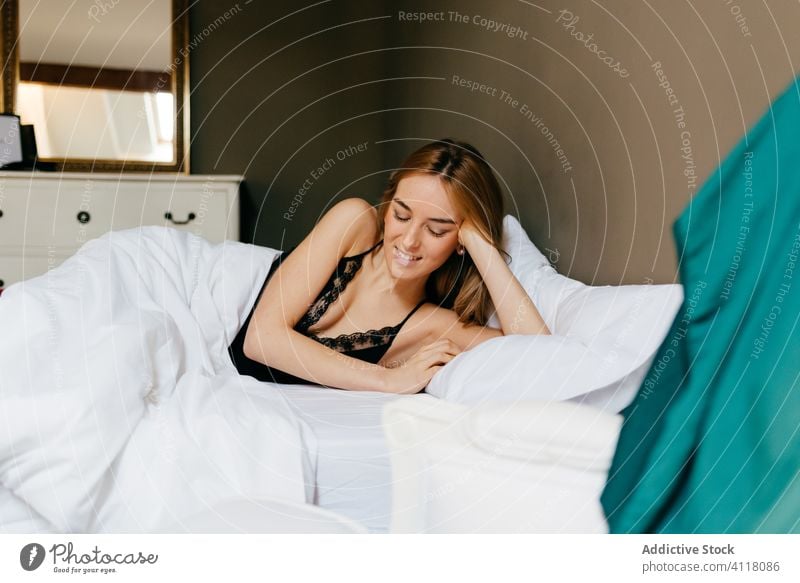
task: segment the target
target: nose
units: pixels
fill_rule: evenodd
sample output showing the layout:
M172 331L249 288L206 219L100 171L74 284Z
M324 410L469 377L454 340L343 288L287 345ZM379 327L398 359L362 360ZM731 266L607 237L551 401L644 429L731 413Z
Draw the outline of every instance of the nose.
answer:
M404 248L409 251L414 251L419 244L419 226L414 225L412 220L412 224L408 225L405 231L402 239Z

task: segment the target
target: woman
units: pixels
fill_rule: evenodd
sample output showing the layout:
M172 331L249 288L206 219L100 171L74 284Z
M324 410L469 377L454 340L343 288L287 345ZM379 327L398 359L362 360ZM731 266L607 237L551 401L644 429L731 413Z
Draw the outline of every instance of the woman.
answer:
M461 352L502 334L550 334L545 322L501 256L503 205L499 183L479 152L468 144L445 139L417 149L392 176L377 209L362 199L347 199L334 206L292 253L280 256L271 269L255 307L229 349L238 372L264 380L321 384L344 389L413 394L423 389L437 370ZM484 326L494 304L503 331Z

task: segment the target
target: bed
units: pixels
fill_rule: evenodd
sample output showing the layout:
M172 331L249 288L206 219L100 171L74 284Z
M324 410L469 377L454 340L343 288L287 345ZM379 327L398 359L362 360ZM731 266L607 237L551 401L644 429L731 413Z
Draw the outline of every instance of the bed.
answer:
M513 218L505 217L505 247L512 257L511 269L534 300L556 337L503 336L457 357L434 378L425 395L401 396L296 385L279 386L238 375L226 350L250 310L276 251L234 242L215 245L189 233L154 226L112 233L87 243L76 255L41 277L10 286L0 298L0 325L23 335L24 341L10 334L0 338L0 532L135 532L194 531L198 528L236 532L258 531L254 524L236 522L254 513L269 521L288 514L299 521L294 527L285 521L263 525L262 532L307 530L389 533L397 489L405 483L394 468L383 411L394 406L430 407L431 401L456 406L496 403L571 401L614 415L632 398L681 300L680 286L629 286L592 288L556 274Z
M251 306L276 251L233 242L215 245L189 233L154 226L108 234L85 245L77 254L43 276L9 287L0 299L0 320L5 330L17 330L24 340L7 333L0 341L0 532L156 532L182 524L213 524L196 518L221 507L228 513L250 501L292 506L307 505L376 533L389 531L391 482L388 452L381 426L381 408L394 396L377 393L354 393L308 386L279 386L238 375L225 350Z

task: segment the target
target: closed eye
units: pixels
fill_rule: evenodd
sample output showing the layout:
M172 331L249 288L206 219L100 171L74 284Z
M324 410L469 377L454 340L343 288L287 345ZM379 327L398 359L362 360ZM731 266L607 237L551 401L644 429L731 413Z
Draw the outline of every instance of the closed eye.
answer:
M412 218L409 216L402 216L398 214L397 210L393 210L393 215L395 219L401 222L407 222ZM443 232L436 231L428 227L428 231L435 237L439 238L445 236L447 233L447 231Z

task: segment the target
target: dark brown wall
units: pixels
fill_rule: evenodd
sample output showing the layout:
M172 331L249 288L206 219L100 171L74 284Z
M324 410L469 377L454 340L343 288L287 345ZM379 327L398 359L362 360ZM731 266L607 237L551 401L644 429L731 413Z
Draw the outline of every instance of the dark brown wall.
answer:
M233 173L247 176L242 195L242 240L277 247L296 244L332 202L346 196L374 197L383 182L383 175L367 175L382 170L382 153L372 142L386 134L383 116L372 112L383 102L388 83L380 80L388 76L381 48L386 28L385 20L366 20L386 13L368 3L330 2L286 17L303 6L292 2L253 1L249 4L239 1L240 10L203 39L191 53L191 164L194 173ZM190 11L191 34L196 36L233 5L199 1ZM366 141L366 151L339 160L336 153ZM290 220L284 219L296 195L300 199ZM316 179L311 173L323 165L331 166ZM300 196L297 192L307 180L313 184Z
M800 67L800 40L793 29L800 18L798 3L711 2L677 3L665 0L640 1L498 2L358 2L334 0L265 27L300 7L296 4L252 1L202 41L192 53L192 171L242 173L248 178L243 197L243 240L276 246L296 243L331 202L346 195L377 199L387 171L412 149L429 139L450 135L473 142L490 159L506 189L508 211L518 215L536 243L555 261L560 271L587 282L608 283L674 280L676 269L671 223L706 177ZM368 142L366 152L334 164L309 190L291 221L282 217L312 169L350 143ZM196 4L191 13L192 34L198 34L228 8L218 3ZM576 35L591 35L597 50L619 61L627 76L602 63ZM444 20L425 23L401 22L399 12L443 11ZM519 27L514 37L482 28L478 16ZM494 95L472 91L453 83L455 76L495 88ZM657 62L679 101L672 106L653 66ZM556 21L564 8L578 18L570 28ZM689 131L690 164L683 157L683 131ZM683 106L686 128L678 128L674 108ZM553 148L555 139L564 152L560 160ZM450 10L467 17L467 23L456 20ZM356 19L390 17L350 25Z

